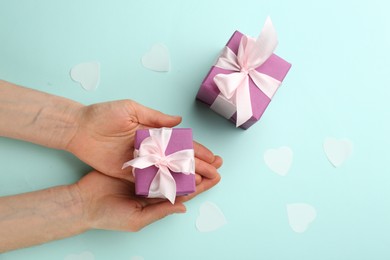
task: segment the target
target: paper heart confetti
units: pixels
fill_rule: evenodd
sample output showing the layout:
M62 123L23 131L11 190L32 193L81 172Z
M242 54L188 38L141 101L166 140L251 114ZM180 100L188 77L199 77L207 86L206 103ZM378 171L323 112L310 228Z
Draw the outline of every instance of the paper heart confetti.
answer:
M266 164L271 170L279 175L284 176L289 172L293 159L293 152L291 148L284 146L277 149L268 149L264 154L264 160Z
M288 221L290 226L294 232L301 233L305 232L308 228L311 223L316 219L317 215L316 209L312 206L308 204L304 203L293 203L286 205L287 209Z
M170 57L168 49L164 44L158 43L159 44L154 44L148 52L144 54L141 60L143 66L148 69L159 72L168 72L170 69Z
M90 252L89 251L85 251L79 254L71 254L65 257L64 260L95 260L95 259L94 255Z
M338 139L329 137L324 140L323 147L326 155L331 164L335 167L338 167L342 165L350 156L352 154L353 146L352 142L346 139Z
M196 226L199 232L209 232L214 231L225 225L227 222L225 217L223 213L218 207L218 206L211 202L205 202L200 206L199 215L196 221Z
M96 62L84 62L86 63L81 63L76 65L71 69L70 74L71 78L76 82L80 83L83 88L88 91L92 91L96 89L99 83L100 79L100 64Z

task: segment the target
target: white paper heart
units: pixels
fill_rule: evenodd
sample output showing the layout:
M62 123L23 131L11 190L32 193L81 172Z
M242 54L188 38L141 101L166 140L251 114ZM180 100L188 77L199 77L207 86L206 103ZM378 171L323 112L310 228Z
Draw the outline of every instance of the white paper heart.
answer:
M76 65L71 69L70 74L71 78L76 82L80 83L83 88L88 91L92 91L96 89L99 83L100 79L100 64L96 62L84 62L86 63L81 63Z
M204 202L200 207L199 212L200 212L198 217L196 221L196 226L198 231L203 232L210 232L218 229L228 223L227 222L226 219L223 213L218 207L218 206L211 202Z
M95 260L95 259L94 255L90 252L89 251L85 251L79 254L71 254L65 257L64 260Z
M266 164L271 170L279 175L284 176L289 172L293 159L293 152L291 148L285 146L277 149L268 149L264 154L264 160Z
M353 147L353 146L352 142L346 139L338 139L330 137L329 137L324 140L323 147L326 155L331 164L335 167L338 167L342 165L348 158L352 153Z
M160 43L156 43L158 44L154 44L148 52L144 54L141 60L143 66L148 69L159 72L168 72L170 69L170 57L168 49L166 46Z
M316 209L312 206L308 204L304 203L294 203L286 205L289 224L293 231L298 233L302 233L306 231L309 226L316 218L317 214Z

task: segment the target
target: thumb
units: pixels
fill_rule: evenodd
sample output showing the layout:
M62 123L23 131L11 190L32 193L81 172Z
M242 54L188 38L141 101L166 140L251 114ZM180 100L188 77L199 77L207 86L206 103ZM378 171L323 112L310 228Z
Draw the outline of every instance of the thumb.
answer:
M164 201L164 202L157 203L155 204L151 204L143 208L139 221L140 227L144 227L148 225L169 215L177 213L184 213L186 212L186 208L183 203L178 203L172 204L168 201Z
M136 102L133 102L133 106L139 123L145 126L158 128L161 127L173 127L179 124L182 120L180 116L174 116L168 115L156 110L147 107L140 104Z

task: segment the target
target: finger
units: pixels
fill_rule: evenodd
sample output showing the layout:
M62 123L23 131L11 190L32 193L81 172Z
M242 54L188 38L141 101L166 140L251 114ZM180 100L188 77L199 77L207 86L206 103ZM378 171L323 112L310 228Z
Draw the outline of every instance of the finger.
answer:
M186 196L182 196L177 198L177 202L185 202L208 190L213 187L219 182L221 178L219 174L218 174L216 178L210 179L203 178L201 183L200 184L196 186L196 191L193 193Z
M211 164L213 166L217 169L221 167L223 163L223 160L220 156L216 155L215 158L214 162Z
M139 123L150 127L173 127L179 124L182 120L180 116L174 116L168 115L156 110L147 107L140 104L136 102L132 101L132 105L135 111Z
M196 186L196 192L192 194L189 195L193 197L190 198L197 196L197 195L206 191L210 189L220 182L221 178L221 177L218 173L217 176L215 178L211 179L207 179L203 178L201 183L200 184Z
M201 144L195 141L193 142L194 146L195 157L200 159L208 163L212 163L215 161L215 157L213 153L207 148Z
M211 179L216 177L218 174L217 169L213 166L211 164L207 163L204 161L197 158L195 158L195 172L203 177Z
M183 203L179 202L174 204L172 204L168 201L163 202L154 204L151 204L143 208L140 214L135 223L135 231L137 231L148 225L169 215L177 213L185 213L186 209Z
M136 182L135 181L134 176L132 172L132 168L130 167L128 168L127 168L123 170L122 171L120 175L121 176L116 176L114 177L118 177L118 178L126 180L132 183Z
M196 174L195 177L195 184L197 185L201 183L202 181L202 176L198 174Z

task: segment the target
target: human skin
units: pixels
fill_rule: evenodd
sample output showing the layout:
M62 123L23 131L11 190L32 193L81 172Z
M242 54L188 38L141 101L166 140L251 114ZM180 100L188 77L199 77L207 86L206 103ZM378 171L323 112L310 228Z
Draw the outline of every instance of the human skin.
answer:
M196 192L188 196L178 198L174 205L163 199L147 199L134 196L134 187L131 169L121 169L124 162L132 159L134 147L134 136L137 129L165 127L173 127L181 123L181 117L167 115L129 100L113 101L85 106L75 101L23 87L4 81L0 81L0 136L27 141L50 148L65 150L72 153L95 169L74 184L54 187L44 190L4 197L0 197L0 252L38 244L79 234L90 229L102 229L132 231L137 231L149 224L170 214L185 212L184 202L216 185L221 180L217 170L222 164L222 159L201 144L194 142L196 178Z

